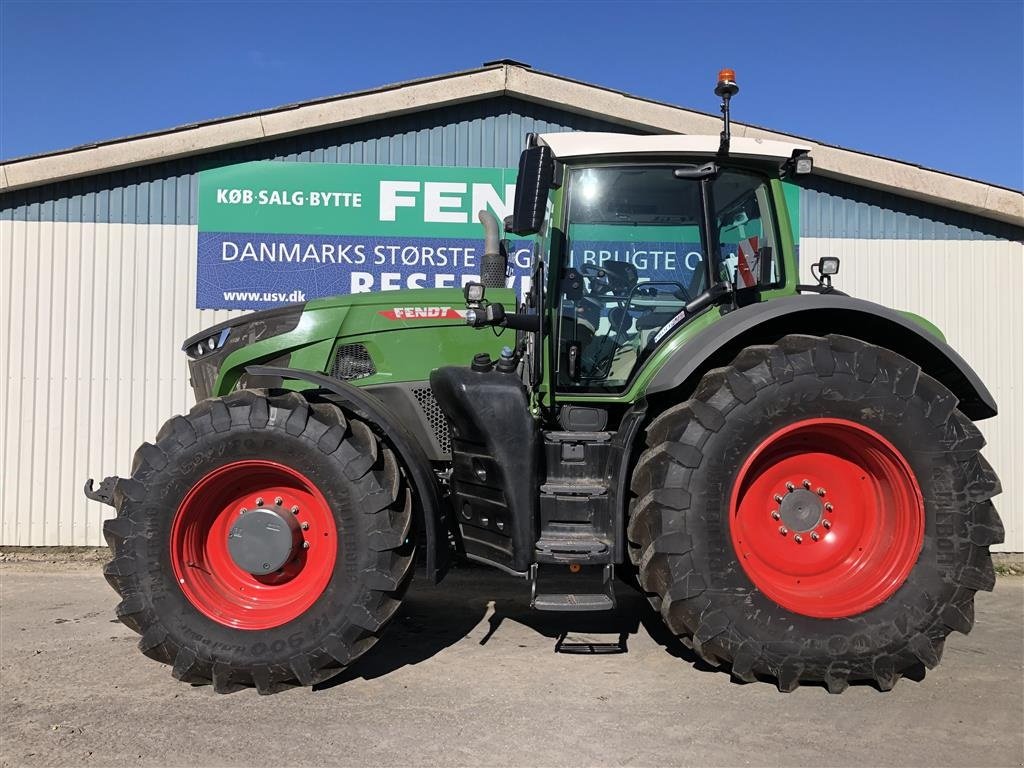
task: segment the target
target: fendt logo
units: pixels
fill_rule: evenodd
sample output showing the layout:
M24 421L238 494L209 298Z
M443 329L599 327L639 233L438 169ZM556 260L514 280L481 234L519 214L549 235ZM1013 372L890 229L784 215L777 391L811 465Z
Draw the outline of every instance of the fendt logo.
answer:
M389 310L380 311L379 314L391 320L415 320L438 319L462 319L466 316L464 311L444 306L430 306L426 307L395 307Z

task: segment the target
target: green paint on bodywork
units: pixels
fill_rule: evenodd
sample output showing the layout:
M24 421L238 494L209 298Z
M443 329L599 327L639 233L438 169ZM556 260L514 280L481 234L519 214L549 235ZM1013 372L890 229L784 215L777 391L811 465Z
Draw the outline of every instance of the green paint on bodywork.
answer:
M784 194L783 198L789 213L790 230L791 238L795 242L799 242L800 224L800 210L801 188L792 183L783 181L781 185ZM787 219L779 218L780 223Z
M909 320L918 325L930 334L942 341L945 342L946 338L942 331L936 325L924 318L908 311L898 311Z

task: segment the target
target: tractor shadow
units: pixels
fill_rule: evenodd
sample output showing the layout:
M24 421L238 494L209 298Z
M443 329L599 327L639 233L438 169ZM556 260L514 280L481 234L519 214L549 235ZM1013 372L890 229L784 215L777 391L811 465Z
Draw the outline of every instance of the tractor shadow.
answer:
M713 669L671 634L640 592L621 581L616 583L616 608L608 611L569 613L538 612L529 607L529 583L482 566L461 563L450 571L441 585L434 586L419 572L396 615L379 642L353 666L313 688L317 691L326 690L359 679L376 679L407 666L418 664L467 639L486 618L486 632L475 642L485 647L499 634L506 621L515 622L552 641L552 652L587 655L629 653L629 639L642 629L659 645L672 655L702 670Z
M588 655L629 653L630 639L642 630L665 652L697 670L727 675L733 685L776 685L772 677L758 675L759 683L748 683L732 676L728 665L716 666L707 663L670 631L639 589L626 581L616 580L616 608L608 611L569 613L540 612L529 608L529 582L472 563L455 565L439 586L430 584L421 569L381 641L354 665L314 687L314 691L327 690L358 679L370 680L383 677L404 667L418 664L453 646L468 642L481 646L502 641L502 627L509 621L523 626L551 641L551 652ZM925 676L921 666L907 670L903 676L906 681L920 682ZM849 687L881 688L872 680L852 680ZM826 690L825 683L808 681L800 686Z

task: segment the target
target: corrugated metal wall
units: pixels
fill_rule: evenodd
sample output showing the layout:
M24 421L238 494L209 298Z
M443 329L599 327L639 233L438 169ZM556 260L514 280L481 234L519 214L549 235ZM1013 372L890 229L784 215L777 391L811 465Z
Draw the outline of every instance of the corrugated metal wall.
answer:
M191 407L187 368L179 347L184 337L237 313L195 309L197 170L253 160L272 159L304 162L515 167L526 131L615 130L607 123L507 98L498 98L235 149L229 151L17 192L0 197L0 448L0 545L102 545L101 517L108 510L85 500L80 489L86 477L130 473L132 453L142 441L152 440L164 420Z
M1001 477L1004 492L995 500L1006 528L1006 542L996 550L1024 552L1024 373L1024 230L912 200L903 200L868 189L816 179L801 191L801 228L800 249L802 281L813 282L808 266L824 255L839 256L842 264L835 284L850 295L921 315L937 325L950 343L980 375L999 404L999 416L978 423L988 443L984 453Z
M191 399L180 341L191 333L228 317L230 313L194 310L196 271L196 171L260 158L297 161L514 167L525 131L616 130L616 126L503 97L411 115L392 120L312 134L0 196L0 468L0 545L101 545L101 509L83 499L80 485L87 475L128 474L134 447L153 436L165 418L188 409ZM817 181L801 195L801 253L805 264L826 252L843 258L842 287L853 294L912 311L934 320L990 384L1004 412L983 426L990 443L987 453L1007 485L999 505L1008 529L1007 551L1024 550L1024 492L1019 481L1024 436L1020 386L1024 330L1021 296L1024 255L1020 230L928 205L899 200L856 187Z

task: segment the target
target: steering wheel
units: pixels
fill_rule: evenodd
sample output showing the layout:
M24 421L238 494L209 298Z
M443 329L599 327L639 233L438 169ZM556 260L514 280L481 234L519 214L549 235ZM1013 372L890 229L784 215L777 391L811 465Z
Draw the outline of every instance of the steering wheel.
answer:
M600 265L592 264L582 264L578 269L579 273L588 278L591 293L597 295L609 293L617 297L626 297L631 293L638 283L638 273L636 267L629 262L609 260Z
M578 266L578 272L588 280L588 287L591 294L599 295L610 291L610 282L608 272L599 265L586 263Z

